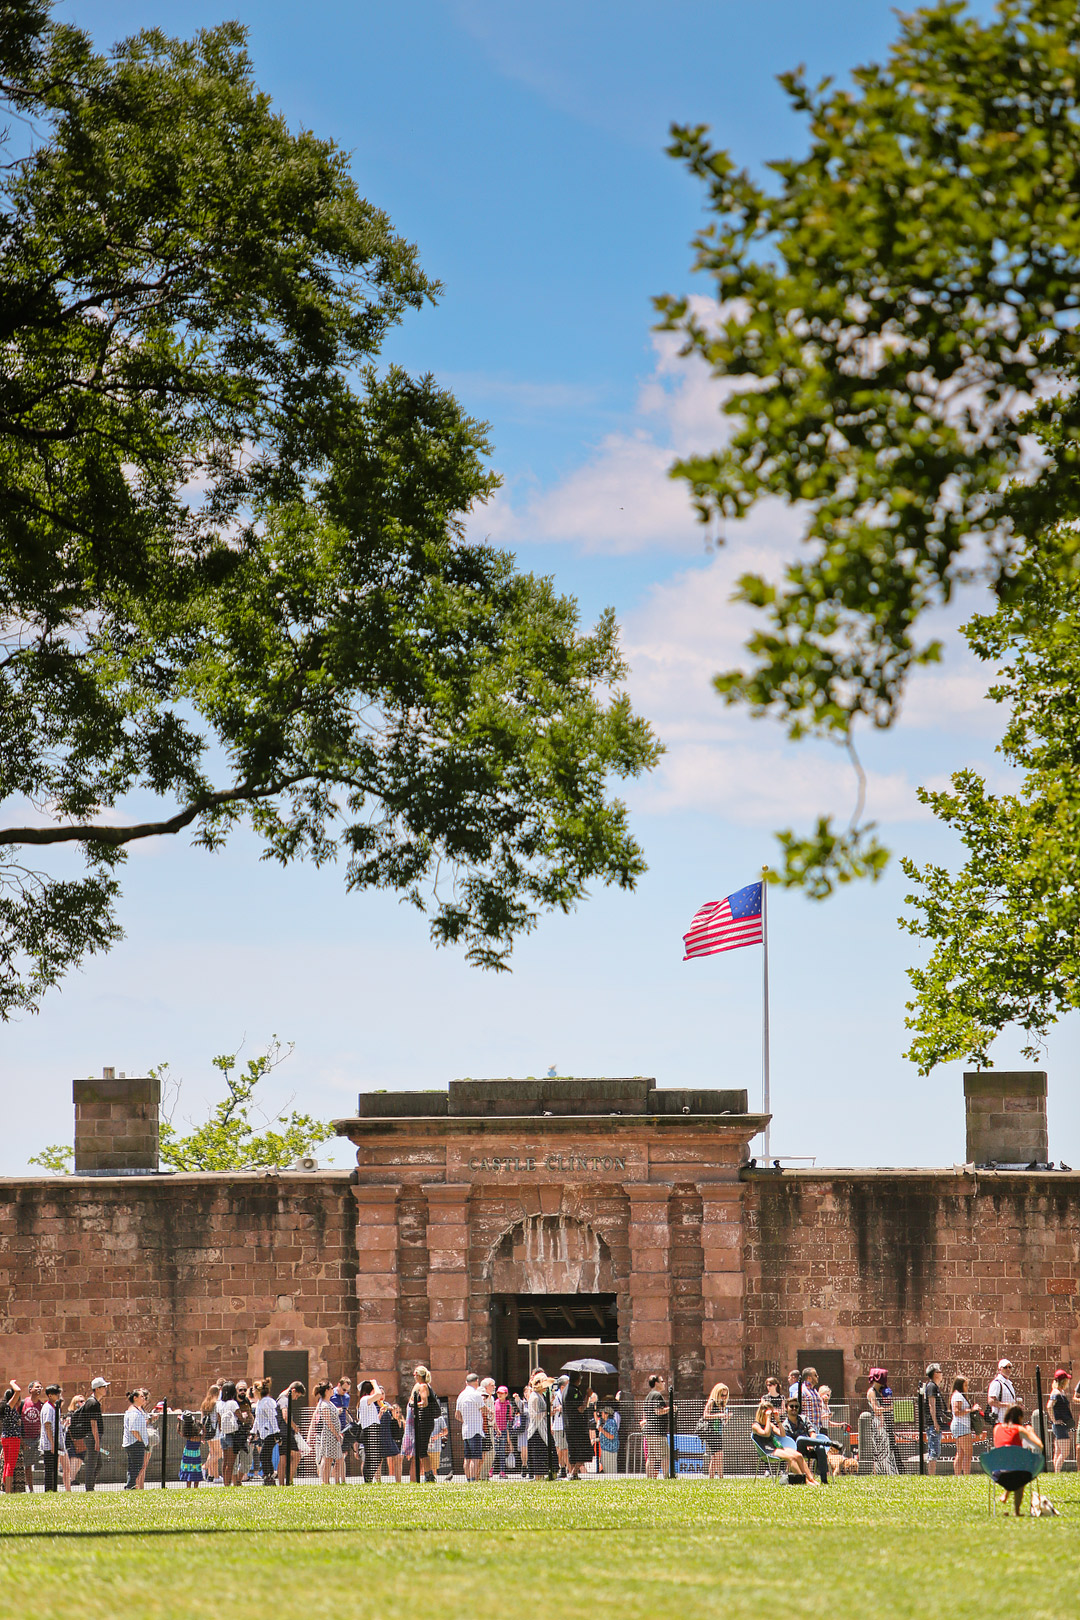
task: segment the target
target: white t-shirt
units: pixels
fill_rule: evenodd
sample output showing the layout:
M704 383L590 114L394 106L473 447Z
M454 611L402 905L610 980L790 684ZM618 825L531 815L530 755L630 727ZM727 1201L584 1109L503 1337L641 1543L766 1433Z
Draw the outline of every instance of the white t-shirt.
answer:
M560 1431L564 1430L563 1409L563 1392L561 1388L552 1389L552 1430Z
M456 1403L456 1413L462 1424L462 1439L471 1439L483 1435L484 1398L478 1387L466 1386L459 1396Z
M378 1425L380 1421L380 1415L377 1397L374 1393L360 1398L357 1403L356 1412L356 1420L362 1429Z
M264 1395L259 1400L255 1409L254 1433L255 1439L262 1440L279 1432L278 1415L278 1407L272 1396Z
M46 1400L41 1409L41 1421L40 1448L43 1453L51 1453L54 1447L50 1443L48 1431L46 1425L50 1426L55 1436L56 1429L56 1409L51 1401Z
M988 1404L994 1407L1003 1420L1006 1409L1017 1403L1014 1386L1004 1374L999 1372L991 1382L988 1391Z
M236 1432L238 1425L237 1421L238 1403L234 1400L219 1400L216 1407L219 1433L223 1438Z

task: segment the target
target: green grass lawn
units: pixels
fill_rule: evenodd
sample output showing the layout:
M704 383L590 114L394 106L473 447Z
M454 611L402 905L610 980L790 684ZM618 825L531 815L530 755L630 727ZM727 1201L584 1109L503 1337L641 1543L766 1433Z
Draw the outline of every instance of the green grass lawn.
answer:
M1076 1616L1080 1610L1080 1475L1048 1482L1062 1517L1046 1520L987 1519L985 1480L849 1479L823 1490L778 1488L749 1482L438 1486L213 1490L0 1498L0 1615L80 1617L146 1616L324 1620L358 1614L437 1616L437 1620L594 1620L597 1615L656 1617L825 1615L854 1620L888 1617L978 1616L982 1620Z

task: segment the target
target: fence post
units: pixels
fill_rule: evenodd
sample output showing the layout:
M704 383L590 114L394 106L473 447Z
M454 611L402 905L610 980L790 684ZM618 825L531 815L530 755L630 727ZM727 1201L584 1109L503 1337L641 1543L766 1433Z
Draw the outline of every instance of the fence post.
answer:
M673 1378L669 1383L668 1426L669 1478L677 1478L677 1458L675 1412L675 1386Z
M167 1397L164 1397L162 1404L161 1455L161 1472L160 1485L162 1489L166 1489L167 1447L167 1431L169 1411Z
M857 1422L858 1444L858 1474L869 1474L873 1472L873 1452L872 1433L873 1417L869 1411L859 1414Z
M547 1439L548 1480L552 1481L555 1477L555 1449L553 1439L552 1416L550 1384L545 1387L544 1393L546 1410Z
M1039 1415L1039 1422L1038 1433L1043 1443L1044 1463L1044 1468L1051 1464L1051 1454L1047 1436L1048 1427L1044 1402L1041 1375L1041 1367L1036 1366L1036 1384Z
M919 1476L925 1476L926 1472L925 1443L925 1398L921 1386L917 1393L918 1424L919 1434Z
M284 1483L286 1487L292 1485L291 1470L292 1435L293 1391L290 1385L287 1396L286 1425L286 1433L283 1439L285 1450L285 1470Z

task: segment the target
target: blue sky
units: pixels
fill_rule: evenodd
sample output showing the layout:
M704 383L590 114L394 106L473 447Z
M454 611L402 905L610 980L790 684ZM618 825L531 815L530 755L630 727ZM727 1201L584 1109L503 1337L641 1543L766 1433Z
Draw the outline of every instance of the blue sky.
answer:
M270 1090L325 1118L350 1112L359 1088L440 1086L456 1075L653 1074L661 1084L746 1085L755 1103L760 1087L760 951L753 949L683 965L680 938L698 905L744 885L772 855L771 829L850 809L853 787L843 760L828 750L789 747L776 729L723 711L708 678L736 661L745 623L727 601L733 576L754 561L773 568L798 534L793 517L765 508L712 552L665 469L676 453L715 442L716 390L651 331L651 296L666 291L710 292L690 278L688 242L700 218L699 190L663 151L670 121L703 122L751 168L799 150L803 136L774 78L802 61L814 78L883 55L896 23L885 0L754 1L500 4L493 0L416 0L392 6L314 1L241 5L258 79L293 126L306 125L350 151L357 183L419 247L426 270L445 284L439 307L408 319L387 353L414 371L431 371L490 425L503 489L476 525L577 596L586 617L611 602L623 623L635 699L670 747L660 771L628 795L651 869L635 895L601 892L573 916L548 919L516 952L513 975L483 976L429 944L424 920L388 897L347 897L334 869L276 871L247 837L213 857L167 841L135 851L125 871L124 942L47 999L39 1016L0 1029L12 1113L0 1150L0 1169L15 1173L40 1143L70 1138L70 1078L112 1065L132 1074L166 1058L184 1082L176 1120L200 1113L212 1090L211 1056L277 1034L297 1047ZM905 969L916 948L896 927L906 885L895 868L885 881L821 904L772 895L773 1149L828 1164L952 1163L963 1158L962 1065L920 1079L904 1058ZM895 848L921 859L953 859L950 841L919 813L913 788L968 762L994 771L995 715L981 698L983 677L955 651L914 689L901 728L867 747L872 810ZM71 0L59 9L105 44L151 22L180 35L230 15L219 0ZM1080 1163L1080 1111L1064 1081L1076 1062L1076 1031L1064 1025L1050 1050L1051 1153ZM1008 1036L994 1052L998 1065L1028 1067Z

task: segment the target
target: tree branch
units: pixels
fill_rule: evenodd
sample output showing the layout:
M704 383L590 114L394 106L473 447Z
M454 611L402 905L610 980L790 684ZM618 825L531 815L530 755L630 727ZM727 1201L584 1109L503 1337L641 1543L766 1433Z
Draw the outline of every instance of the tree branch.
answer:
M29 827L0 829L0 845L49 845L72 842L103 844L114 847L144 838L177 833L205 812L233 802L252 801L274 796L301 781L317 776L316 772L303 772L261 787L246 783L210 794L194 801L170 818L122 827L113 827L91 824L51 827Z

